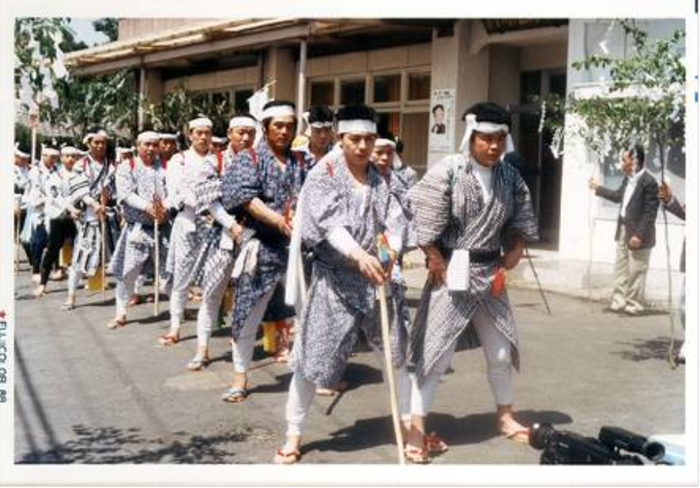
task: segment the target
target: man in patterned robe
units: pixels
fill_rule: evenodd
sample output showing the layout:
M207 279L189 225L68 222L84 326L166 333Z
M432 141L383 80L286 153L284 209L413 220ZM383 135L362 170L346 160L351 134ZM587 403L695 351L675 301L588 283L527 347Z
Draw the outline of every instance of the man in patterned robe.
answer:
M234 271L234 287L235 293L232 321L234 379L232 385L224 394L223 399L230 402L237 402L247 399L247 370L252 359L256 333L266 311L270 307L266 318L271 321L283 320L294 316L294 310L285 305L283 283L286 271L292 215L306 174L305 158L303 153L291 150L291 145L296 129L295 107L292 102L277 100L264 105L262 119L264 135L254 153L240 152L232 167L232 177L239 180L246 193L256 196L244 204L245 214L242 218L242 223L248 230L245 235L238 272Z
M74 167L79 153L77 149L70 146L61 148L61 167L52 173L46 184L46 197L45 212L49 222L48 246L42 261L40 283L33 293L35 297L39 298L45 295L51 269L58 258L61 249L67 239L72 243L76 234L75 222L78 218L79 212L73 205L68 204L70 180L75 176Z
M212 132L212 122L208 117L201 116L189 121L189 136L191 147L187 150L172 157L168 163L166 175L168 198L171 211L177 212L171 233L166 268L172 280L170 299L170 329L168 335L179 340L181 324L183 320L189 286L192 280L192 270L199 251L201 237L198 231L202 228L203 222L196 212L197 203L195 191L198 183L203 175L203 168L209 159L213 157L210 151ZM166 346L169 341L162 336L158 341Z
M209 222L202 227L200 248L192 271L193 283L202 289L202 299L197 318L197 352L188 365L189 370L198 370L210 363L209 352L209 344L213 326L227 286L230 280L234 262L234 250L239 241L242 230L233 214L237 207L254 196L242 197L240 181L230 176L235 154L250 147L253 138L243 138L249 142L236 143L225 152L216 152L213 158L208 159L203 166L201 175L198 179L195 193L197 214L210 217ZM229 124L230 132L249 134L248 130L252 125L254 138L254 120L249 117L233 117ZM236 142L241 142L235 136ZM167 340L167 334L162 340Z
M23 227L26 218L27 210L27 205L24 199L25 189L29 182L28 177L31 165L30 163L31 157L27 148L21 147L19 142L15 144L14 155L14 216L15 234L18 236ZM20 241L20 244L24 250L28 261L31 266L31 253L30 246L26 243Z
M21 238L22 242L28 244L31 254L32 278L35 283L39 285L42 260L48 241L49 219L46 215L46 205L51 199L49 182L58 171L57 162L60 154L58 150L48 147L42 147L41 162L30 170L28 174L28 183L25 188L24 200L27 205L27 216Z
M392 246L397 251L397 260L392 269L390 280L390 294L394 311L391 327L392 353L394 364L397 368L398 394L399 392L398 404L405 436L409 433L411 416L410 411L411 384L408 372L405 366L405 359L410 329L410 314L408 305L405 300L406 284L402 274L402 258L403 254L417 247L417 237L414 219L407 196L408 187L406 182L400 179L395 171L399 157L395 150L397 145L392 139L378 138L375 143L372 155L372 162L379 174L385 178L392 192L401 203L399 215L393 216L393 220L402 222L404 232L401 239Z
M81 211L68 282L68 297L62 308L70 310L75 307L77 285L83 276L93 277L101 265L102 241L101 219L105 219L105 231L104 242L106 243L105 256L108 261L119 235L119 229L114 197L116 193L114 174L116 168L106 156L107 142L107 133L102 128L94 128L85 137L83 141L88 147L88 154L76 163L74 170L75 175L69 181L70 192L69 203Z
M519 368L518 343L514 320L505 289L505 270L515 268L522 254L525 240L532 241L539 237L528 189L516 169L502 161L504 153L513 149L509 134L510 118L503 108L493 103L483 102L470 107L465 114L466 132L458 154L449 156L431 168L409 194L418 232L418 243L427 255L428 278L411 332L408 360L413 372L414 394L411 402L412 428L407 440L407 457L420 463L426 460L424 424L437 383L450 364L458 339L464 334L468 348L483 347L487 362L487 376L497 404L497 430L506 436L520 442L527 442L528 431L512 417L512 367Z
M157 157L159 134L148 130L137 136L137 151L138 157L125 160L119 166L116 173L117 200L122 209L125 223L109 265L109 270L116 280L116 309L115 318L107 324L109 329L121 328L126 325L127 309L128 300L133 292L134 284L145 263L156 252L155 231L156 223L160 226L158 230L159 261L161 286L165 287L168 277L165 268L168 245L168 233L164 227L167 215L165 210L168 206L165 178L165 171Z
M376 285L385 285L388 274L376 256L378 235L389 231L389 243L396 242L403 233L400 222L391 222L390 216L401 214L400 204L390 190L389 186L369 162L376 137L376 111L362 105L341 108L336 116L343 154L337 157L335 151L319 162L306 180L299 207L302 244L314 251L314 262L309 293L289 363L293 373L286 409L287 442L275 455L274 463L289 464L299 461L302 428L317 386L329 388L339 383L360 330L374 348L381 346L381 333Z
M320 159L333 149L334 144L333 119L333 112L326 105L316 105L309 108L308 117L308 141L296 148L298 150L306 153L309 161L308 170L312 169Z

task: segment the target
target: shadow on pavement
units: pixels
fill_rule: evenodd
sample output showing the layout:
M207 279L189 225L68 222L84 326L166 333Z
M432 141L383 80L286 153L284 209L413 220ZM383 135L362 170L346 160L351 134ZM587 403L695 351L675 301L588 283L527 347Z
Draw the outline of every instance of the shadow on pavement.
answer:
M623 359L637 362L649 360L666 360L668 357L668 352L671 341L670 337L664 337L660 336L656 338L648 340L638 340L627 342L615 342L626 349L612 352ZM683 341L677 341L675 353L680 347Z
M390 415L358 420L352 425L331 433L331 438L312 442L302 447L302 453L315 450L345 452L357 451L394 443L394 434L392 428L392 421ZM435 431L450 446L476 444L501 436L496 430L496 418L495 413L486 413L472 414L459 418L452 415L439 413L431 413L427 421L428 431ZM560 411L545 411L523 410L515 414L516 419L526 425L531 425L536 422L541 423L550 423L554 425L572 423L572 417Z
M123 429L111 427L101 428L89 428L82 425L73 425L75 439L56 445L52 449L30 453L17 460L17 464L111 464L170 463L174 464L185 463L229 463L236 450L229 444L247 442L253 439L267 438L273 436L275 432L259 429L235 429L222 435L206 436L192 435L182 432L174 434L175 439L167 441L161 438L148 439L143 437L138 428Z

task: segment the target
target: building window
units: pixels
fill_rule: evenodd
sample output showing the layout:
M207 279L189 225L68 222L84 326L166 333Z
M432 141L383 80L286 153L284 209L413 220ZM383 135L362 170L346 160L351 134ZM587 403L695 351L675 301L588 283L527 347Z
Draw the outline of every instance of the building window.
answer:
M243 90L236 90L234 93L234 108L235 112L240 113L249 111L248 99L253 95L254 91L251 89L245 89Z
M401 74L394 74L392 75L379 75L374 77L374 82L373 86L374 90L374 103L395 102L400 101L401 95Z
M400 134L400 112L382 112L378 114L379 119L377 129L380 137L387 137L391 136L398 137Z
M223 107L227 112L230 106L230 92L226 91L216 92L212 93L211 98L212 103L217 107Z
M365 79L356 79L354 80L342 80L340 86L340 101L341 105L345 105L359 103L365 103Z
M336 76L307 80L308 105L325 104L332 107L355 103L366 103L374 107L378 112L378 132L383 137L392 136L404 139L404 155L412 166L421 174L425 171L427 161L429 124L429 107L431 83L431 77L427 66L389 72L380 73L364 72L354 73L354 77Z
M310 105L319 105L334 106L334 82L332 81L311 82Z
M412 73L408 75L408 101L429 100L430 98L431 75L427 73Z

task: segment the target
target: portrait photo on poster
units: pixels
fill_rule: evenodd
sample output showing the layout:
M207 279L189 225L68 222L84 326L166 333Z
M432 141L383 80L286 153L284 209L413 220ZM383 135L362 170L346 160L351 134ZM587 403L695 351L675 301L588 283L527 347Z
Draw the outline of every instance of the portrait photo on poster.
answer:
M431 92L430 109L429 138L429 149L432 151L443 151L448 152L454 150L455 110L454 105L455 93L455 89L433 89Z

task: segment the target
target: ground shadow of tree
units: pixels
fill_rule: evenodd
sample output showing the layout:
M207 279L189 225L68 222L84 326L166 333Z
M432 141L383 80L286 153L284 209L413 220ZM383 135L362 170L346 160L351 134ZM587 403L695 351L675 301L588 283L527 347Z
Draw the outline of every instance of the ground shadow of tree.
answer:
M160 438L147 439L141 435L139 428L122 429L113 427L99 428L90 428L83 425L73 425L75 438L44 451L39 451L26 454L17 461L18 464L138 464L149 463L194 464L230 463L238 448L234 448L231 444L248 442L263 438L268 439L277 434L270 430L246 428L233 430L221 435L206 436L192 435L185 432L177 432L167 440Z
M612 352L623 359L637 362L649 360L666 360L668 357L668 353L671 340L669 337L664 337L660 336L653 339L646 340L624 341L615 342L626 349ZM675 344L674 353L676 353L680 347L681 342Z

